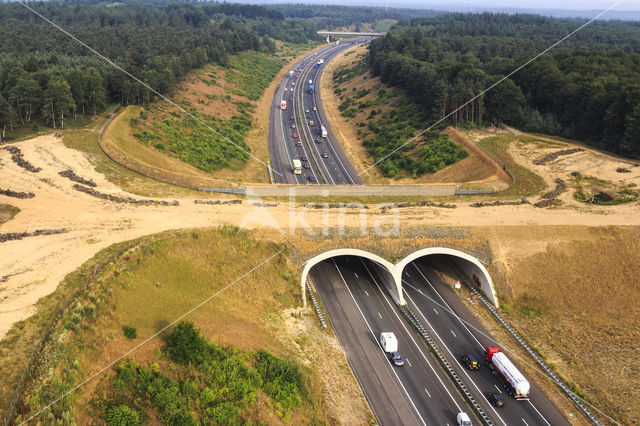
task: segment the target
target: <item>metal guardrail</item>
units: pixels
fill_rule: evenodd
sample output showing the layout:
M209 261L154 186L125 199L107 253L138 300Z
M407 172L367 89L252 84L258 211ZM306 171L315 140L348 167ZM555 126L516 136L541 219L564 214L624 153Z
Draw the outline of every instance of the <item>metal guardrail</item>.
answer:
M474 293L482 303L502 325L516 340L520 345L536 362L546 373L562 390L582 411L595 425L602 426L602 424L598 419L579 398L551 369L542 359L507 322L494 307L477 289L469 280L455 265L451 264L461 282L464 282L467 287Z
M490 426L494 425L492 421L469 390L462 380L441 351L440 350L435 342L428 333L411 308L407 305L403 306L399 305L400 310L427 343L431 350L436 356L449 375L453 380L458 388L473 407L478 415L485 425Z
M307 279L306 281L307 291L310 296L316 312L321 323L322 324L323 328L327 328L327 323L323 313L320 307L320 305L314 291L313 290L309 280Z
M456 188L455 193L455 195L469 195L486 194L490 194L494 192L493 190L489 189L483 189L473 190L469 189L469 190L460 189Z

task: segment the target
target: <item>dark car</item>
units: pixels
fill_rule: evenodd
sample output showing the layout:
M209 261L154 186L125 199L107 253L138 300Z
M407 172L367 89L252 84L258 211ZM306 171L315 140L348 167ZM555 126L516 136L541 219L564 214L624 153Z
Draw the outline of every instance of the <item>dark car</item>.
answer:
M504 400L501 394L493 392L488 392L487 397L488 401L493 405L497 407L500 407L504 405Z
M308 162L304 162L302 166L304 167L302 168L308 169L310 168L310 164Z
M314 141L317 143L322 143L322 139L320 138L318 138Z
M307 162L308 160L306 156L304 155L303 154L300 158L301 161L303 162Z
M473 355L467 354L461 358L461 362L470 370L475 370L479 369L479 364L477 360Z
M314 175L309 175L308 178L309 181L314 182L316 181L316 179Z
M329 156L327 151L326 151L322 153L322 157L324 158L328 158Z
M296 142L296 146L300 147L302 146L302 142L299 140L297 141Z
M404 361L401 355L397 352L392 352L390 355L391 360L395 366L399 366L399 367L404 365Z
M293 138L298 138L298 135L295 131L292 135Z

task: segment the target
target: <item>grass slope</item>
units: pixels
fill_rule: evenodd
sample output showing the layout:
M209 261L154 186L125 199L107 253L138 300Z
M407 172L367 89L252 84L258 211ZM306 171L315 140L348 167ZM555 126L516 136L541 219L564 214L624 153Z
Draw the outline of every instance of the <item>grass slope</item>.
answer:
M236 228L226 227L219 229L172 232L145 238L133 244L90 281L56 323L49 342L39 359L40 363L23 399L22 419L95 371L118 357L233 281L270 256L284 250L267 264L253 272L188 316L206 339L210 339L228 356L236 356L229 363L243 362L250 368L256 365L261 350L268 350L280 359L288 359L300 369L299 405L283 402L281 394L263 377L264 386L255 392L256 397L242 403L231 397L229 387L215 387L198 362L185 365L167 353L166 333L128 356L127 363L136 362L135 377L125 384L117 383L123 367L113 367L100 379L93 381L55 406L51 412L42 414L42 420L48 422L54 419L71 418L80 424L108 419L110 409L141 397L140 403L128 404L148 423L173 423L155 392L137 391L131 386L147 374L178 390L171 400L198 418L211 417L207 407L215 408L217 403L234 402L239 419L278 424L289 419L293 425L328 421L321 397L322 388L316 360L311 364L308 359L314 352L331 354L332 348L313 349L318 343L303 345L310 337L294 339L283 329L288 320L283 314L299 304L299 285L283 246L254 239ZM189 395L184 388L186 382L193 382L200 396L207 386L214 391L213 401L205 402L193 396L188 404L181 400ZM356 395L355 401L359 401L358 422L366 422L368 413L361 395ZM354 380L344 374L347 360L331 379L337 383Z

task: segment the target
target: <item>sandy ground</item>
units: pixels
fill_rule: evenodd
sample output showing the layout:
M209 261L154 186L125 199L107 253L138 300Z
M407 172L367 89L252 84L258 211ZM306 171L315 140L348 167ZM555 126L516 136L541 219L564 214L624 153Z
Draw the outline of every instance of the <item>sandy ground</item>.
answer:
M420 207L392 210L383 213L374 205L362 213L357 210L309 210L288 202L282 202L276 207L255 207L248 199L239 205L203 205L193 203L199 196L181 198L179 207L137 206L106 201L72 190L73 182L57 174L68 167L80 175L96 182L98 191L129 196L97 173L81 152L65 147L62 141L52 136L41 137L13 144L21 148L26 159L43 170L36 174L24 170L12 162L8 151L0 150L0 186L17 191L30 191L36 193L36 198L23 200L0 196L0 202L17 206L22 210L15 218L0 226L0 233L31 231L46 228L68 228L69 232L56 235L29 237L22 240L0 243L0 275L16 274L0 285L0 339L4 336L12 324L30 316L38 299L53 292L64 276L74 270L100 250L114 243L170 229L214 226L220 224L233 224L249 228L270 227L282 237L311 231L310 227L355 227L373 235L383 227L450 226L478 227L508 225L640 225L640 206L639 202L613 207L601 207L572 204L552 209L538 209L528 205L475 208L468 207L470 202L457 202L458 209ZM557 168L560 174L574 170L591 171L602 170L604 174L639 182L640 167L622 176L614 171L620 161L593 151L587 151L558 159L546 166L531 166L551 181ZM523 162L541 155L539 149L535 154L522 149Z

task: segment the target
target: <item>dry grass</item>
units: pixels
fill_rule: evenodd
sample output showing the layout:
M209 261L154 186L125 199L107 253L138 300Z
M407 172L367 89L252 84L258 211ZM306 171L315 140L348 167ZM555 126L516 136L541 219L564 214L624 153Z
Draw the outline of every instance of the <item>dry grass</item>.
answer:
M253 272L188 316L206 337L221 345L232 345L241 350L269 349L279 356L294 359L301 363L306 373L306 395L302 407L293 413L293 424L310 424L313 419L322 421L352 419L354 424L364 424L371 418L366 402L354 378L350 375L348 365L334 337L321 330L310 309L296 308L299 304L299 285L295 268L289 259L284 245L254 238L245 232L232 227L218 229L204 229L165 233L145 238L107 267L107 272L98 277L83 297L75 299L74 305L96 304L99 315L94 322L82 322L77 333L70 333L66 340L62 363L56 370L62 377L65 365L78 359L80 375L88 374L105 365L244 274L259 263L278 252L283 251L262 267ZM79 425L93 421L91 402L102 387L97 379L84 387L76 395L74 415ZM157 352L164 344L161 336L129 356L144 365L153 362L163 363ZM271 417L272 406L257 403L255 416L271 424L282 424L276 416ZM334 385L352 397L348 403L332 400ZM127 340L121 331L124 325L136 326L138 339ZM331 353L330 361L324 357Z
M336 70L352 66L363 59L367 51L366 45L357 45L341 53L329 63L321 78L321 96L325 112L340 144L357 171L369 170L361 175L366 184L409 184L432 183L466 183L484 188L503 189L510 180L493 160L484 154L462 134L451 128L446 130L452 139L464 146L470 152L468 157L435 173L426 174L416 179L409 177L386 178L376 167L372 167L373 161L363 145L363 136L358 134L357 129L367 129L360 126L367 123L367 118L372 110L384 112L394 109L399 99L398 95L390 97L387 102L366 108L361 108L356 116L349 120L345 120L338 108L341 102L340 98L334 93L333 75ZM370 90L368 94L358 99L358 102L365 102L374 100L381 89L391 93L394 89L380 82L379 78L374 78L367 72L338 86L348 95L360 90Z
M0 225L7 222L12 219L15 215L19 213L20 209L14 206L7 204L0 204Z
M108 180L124 190L131 193L143 196L154 197L187 196L192 196L196 192L148 178L130 170L111 160L100 148L98 141L98 129L85 129L83 130L73 130L64 132L63 142L66 147L78 150L84 153L95 168L97 172L105 176ZM204 193L198 193L198 197L203 196L204 198Z
M539 193L547 186L543 178L515 161L509 151L509 145L516 140L515 136L502 134L484 138L478 141L477 146L498 164L502 164L512 179L512 184L508 189L500 192L497 195L502 198L523 197L530 196Z
M484 231L496 256L492 273L500 286L503 309L510 321L545 358L568 382L576 384L575 390L584 394L587 400L622 424L638 424L640 419L640 368L636 361L640 330L638 319L640 311L640 229L636 227L531 227L499 227ZM546 388L555 390L555 386L550 384Z
M245 182L258 183L269 183L269 177L265 164L269 161L268 142L267 138L271 103L276 88L290 68L286 65L308 54L310 50L299 50L304 47L284 45L274 57L281 57L287 63L278 73L259 99L255 102L248 101L246 97L239 95L236 85L225 80L226 69L217 65L210 65L190 73L176 91L174 98L179 105L196 108L201 113L209 114L221 119L227 119L239 113L237 102L248 102L255 108L251 115L252 127L246 135L245 142L252 156L247 163L235 168L224 168L211 173L204 172L168 154L138 142L129 123L131 118L139 119L140 107L128 107L114 121L105 132L104 143L111 148L110 155L118 162L147 176L191 188L204 187L227 186ZM179 111L162 101L157 101L150 108L149 117L143 121L150 124Z

